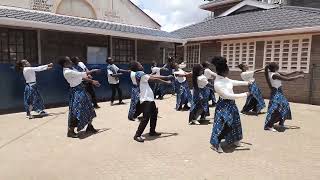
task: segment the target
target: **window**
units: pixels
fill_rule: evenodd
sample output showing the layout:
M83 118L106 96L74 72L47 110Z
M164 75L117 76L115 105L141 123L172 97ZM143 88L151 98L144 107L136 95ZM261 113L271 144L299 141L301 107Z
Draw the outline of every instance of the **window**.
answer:
M264 58L264 65L265 65L271 62L275 62L279 64L279 71L286 72L297 71L301 71L308 72L309 70L310 55L311 47L311 36L299 37L287 37L275 39L272 39L265 41Z
M171 57L175 57L175 49L173 48L165 48L161 47L160 50L160 59L163 64L164 64L166 63L168 58Z
M200 44L189 44L191 45L186 45L185 48L185 59L187 66L188 69L192 69L195 64L199 64L200 62Z
M90 64L106 64L106 60L108 56L108 49L105 47L87 47L87 63Z
M16 30L3 28L0 28L0 63L14 63L18 60L25 59L32 63L37 63L37 36L35 31Z
M123 39L119 39L113 38L112 40L113 52L113 56L115 63L121 64L125 64L135 60L135 41L133 40Z
M250 70L252 70L255 68L255 64L256 44L254 41L225 41L227 42L222 42L222 46L221 55L227 59L228 65L231 70L238 70L237 66L242 63L244 63L248 65Z

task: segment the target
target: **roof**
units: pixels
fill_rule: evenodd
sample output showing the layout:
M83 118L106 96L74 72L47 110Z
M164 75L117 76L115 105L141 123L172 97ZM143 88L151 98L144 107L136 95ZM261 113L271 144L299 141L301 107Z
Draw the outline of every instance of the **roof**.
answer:
M48 12L39 11L16 8L4 6L0 6L0 19L1 25L7 25L12 26L33 28L42 29L53 30L66 31L97 34L117 36L137 39L141 39L158 41L177 42L181 42L181 39L177 38L177 36L168 32L150 28L117 23L106 21L83 18L63 15L56 14Z
M179 37L187 40L199 38L214 37L219 38L227 35L240 34L245 34L248 36L252 35L255 32L259 32L288 30L298 28L303 28L307 31L305 28L320 26L320 9L309 8L288 6L284 6L271 9L247 12L234 15L213 18L190 26L188 26L172 32L172 34L179 36Z
M233 3L235 3L243 1L244 0L216 0L200 5L199 8L206 10L210 9L208 8L213 8L218 6L225 5Z
M128 0L129 2L144 14L155 23L159 26L161 27L161 25L159 23L146 13L139 7L130 0Z

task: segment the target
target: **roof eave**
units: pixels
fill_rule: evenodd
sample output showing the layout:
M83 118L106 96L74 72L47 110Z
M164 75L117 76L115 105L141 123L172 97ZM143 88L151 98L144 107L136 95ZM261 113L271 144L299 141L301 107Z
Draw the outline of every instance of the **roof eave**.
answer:
M312 33L316 33L320 32L320 26L316 26L312 27L305 27L289 29L277 30L269 31L253 32L245 33L233 34L223 35L211 36L207 36L192 38L185 38L184 40L187 42L195 42L211 40L219 40L228 39L247 38L257 37L266 36L284 35L293 34Z
M226 1L215 2L211 2L204 4L200 5L199 8L204 10L208 10L208 9L223 5L231 3L239 2L243 0L224 0Z
M72 26L68 25L56 24L41 22L32 21L15 19L7 18L0 17L1 26L2 25L29 28L35 29L50 30L62 31L71 32L82 33L95 34L111 36L123 37L128 38L146 40L177 43L183 43L185 42L181 39L177 38L164 37L148 35L129 33L125 32L106 30L104 29L99 29L87 27Z

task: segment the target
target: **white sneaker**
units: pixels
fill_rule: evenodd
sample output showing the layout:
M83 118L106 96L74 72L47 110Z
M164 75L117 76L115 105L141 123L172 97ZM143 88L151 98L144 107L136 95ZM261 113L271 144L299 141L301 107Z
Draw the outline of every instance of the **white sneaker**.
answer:
M199 121L195 120L192 121L192 122L197 125L200 125Z
M266 130L274 132L277 132L277 130L272 127L267 128Z
M243 146L240 141L236 141L235 143L234 141L234 145L237 147L243 147Z
M213 146L211 146L211 149L219 153L223 153L223 148L222 150L220 143L218 147L219 148L217 148Z

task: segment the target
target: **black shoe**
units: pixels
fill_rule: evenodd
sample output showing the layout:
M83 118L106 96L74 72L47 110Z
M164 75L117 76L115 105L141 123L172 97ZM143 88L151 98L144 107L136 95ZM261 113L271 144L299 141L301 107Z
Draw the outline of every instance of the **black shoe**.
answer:
M94 107L95 109L99 109L101 107L97 104L95 104Z
M164 99L163 96L159 96L158 98L159 100L163 100Z
M144 139L140 136L138 137L134 137L134 140L138 142L143 143L144 141Z
M68 130L67 137L72 138L78 138L78 135L72 130Z
M86 130L87 133L94 133L94 134L98 132L98 130L97 130L93 127L94 126L90 124L90 126L89 124Z
M185 105L183 108L183 110L187 111L191 109L190 108L188 105Z
M150 136L156 137L161 136L161 133L155 132L150 132L149 135Z
M121 101L120 100L119 105L124 105L125 103Z

